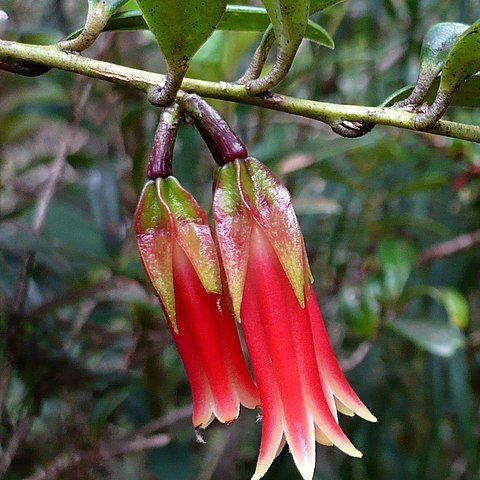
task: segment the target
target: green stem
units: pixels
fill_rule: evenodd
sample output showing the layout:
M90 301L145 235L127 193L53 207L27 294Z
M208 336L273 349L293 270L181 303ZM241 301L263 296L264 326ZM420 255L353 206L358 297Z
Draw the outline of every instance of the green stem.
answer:
M354 122L371 123L431 133L480 143L480 126L464 124L441 120L431 127L417 130L414 123L416 115L405 111L389 108L333 104L302 99L275 94L268 94L260 96L252 96L248 94L244 85L231 84L224 82L217 83L185 78L181 88L188 93L195 93L201 96L252 105L293 114L317 120L334 126L343 121ZM92 59L78 54L63 52L55 46L40 46L0 40L0 60L11 62L29 62L64 70L135 88L149 94L165 81L165 76Z

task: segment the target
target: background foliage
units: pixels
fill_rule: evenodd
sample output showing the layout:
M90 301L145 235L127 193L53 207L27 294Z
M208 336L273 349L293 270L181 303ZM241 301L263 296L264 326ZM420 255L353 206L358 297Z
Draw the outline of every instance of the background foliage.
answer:
M145 167L159 112L140 94L124 88L55 71L34 79L0 73L0 316L3 344L8 337L5 319L10 315L23 263L34 250L35 259L29 280L24 315L18 316L13 348L13 368L0 427L3 455L24 422L28 427L16 455L4 478L24 478L63 456L69 461L83 451L82 460L67 474L47 478L116 479L246 479L254 471L260 428L254 421L256 413L244 411L238 421L229 426L211 425L204 434L207 444L198 443L188 417L190 396L186 377L158 307L139 264L131 227L132 214L145 177ZM340 419L348 434L365 455L359 462L333 449L319 446L316 479L475 479L480 475L480 272L480 146L471 143L379 127L363 138L351 140L335 136L329 128L309 120L227 103L213 103L244 138L251 152L281 176L291 190L304 232L320 299L335 349L352 384L380 421L375 426L347 418ZM376 105L400 86L416 81L420 41L430 25L442 21L473 22L479 14L476 0L440 1L353 0L326 10L317 19L337 41L333 51L304 41L292 71L277 91L298 96L335 102ZM8 22L0 23L2 37L39 43L55 42L82 25L87 2L48 0L0 0L0 7L10 13ZM252 33L216 32L195 58L188 76L214 80L236 80L244 70L260 36ZM182 126L175 154L174 173L208 210L210 201L212 164L198 134L190 126ZM105 33L87 54L133 67L161 71L164 67L157 47L147 32ZM282 480L300 478L285 450L265 478ZM161 432L160 448L121 455L129 440ZM451 108L446 117L479 124L479 112ZM38 226L42 206L47 206L44 226ZM50 203L47 198L50 187L55 192Z

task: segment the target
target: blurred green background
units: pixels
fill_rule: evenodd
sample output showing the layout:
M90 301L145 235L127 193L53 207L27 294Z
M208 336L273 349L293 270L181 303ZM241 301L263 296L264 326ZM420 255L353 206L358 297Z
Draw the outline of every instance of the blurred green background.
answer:
M0 72L0 321L3 348L8 341L13 363L0 430L2 454L24 418L30 427L4 477L13 480L27 477L64 455L107 449L148 425L151 431L166 433L166 446L124 455L107 453L102 461L86 456L73 470L47 478L137 480L245 480L254 472L260 431L255 412L243 411L238 421L228 426L213 424L203 433L205 444L197 442L189 417L190 394L184 370L138 260L132 228L132 215L145 178L145 168L159 113L137 91L52 70L39 78L24 78ZM378 126L360 139L342 139L318 122L247 106L215 101L214 105L244 139L251 154L266 163L290 187L306 240L317 291L335 350L349 381L379 420L378 425L343 417L340 423L365 457L361 460L349 458L333 448L319 446L315 480L480 479L480 145ZM397 89L416 80L420 43L429 26L441 21L473 22L479 15L478 0L349 0L315 17L336 40L334 51L304 41L289 77L276 90L291 95L330 102L375 105ZM69 0L0 0L0 6L11 17L0 25L0 37L35 43L53 43L82 25L88 3ZM234 80L242 74L260 37L256 34L216 32L195 58L188 76L212 80ZM176 144L174 173L208 210L211 200L212 161L194 127L183 125ZM137 68L163 72L162 56L147 32L105 33L86 54ZM28 283L24 314L17 316L14 338L7 336L6 321L25 258L34 250L35 257ZM286 448L264 478L268 480L301 479ZM40 233L35 235L32 224L55 170L60 175ZM446 118L480 124L479 112L450 108Z

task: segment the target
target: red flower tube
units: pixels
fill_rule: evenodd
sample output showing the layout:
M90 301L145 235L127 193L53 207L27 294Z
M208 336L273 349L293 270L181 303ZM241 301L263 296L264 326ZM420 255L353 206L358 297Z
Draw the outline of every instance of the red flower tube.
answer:
M167 318L170 329L186 370L192 392L194 406L192 419L195 427L206 427L215 416L222 422L230 422L238 417L240 404L253 408L259 404L258 393L247 368L239 340L235 322L223 299L218 260L215 246L205 214L191 195L183 189L173 176L148 182L143 190L135 215L135 230L142 264L155 290Z
M259 457L253 480L263 476L286 441L301 475L308 480L313 477L315 465L315 442L336 446L351 456L360 457L361 453L350 442L338 424L337 410L350 415L355 413L369 421L377 421L350 387L337 364L314 294L309 285L312 281L302 235L287 190L264 165L251 157L244 160L237 160L219 168L215 183L213 212L217 227L216 234L234 315L241 321L249 355L260 395L262 410L262 436Z

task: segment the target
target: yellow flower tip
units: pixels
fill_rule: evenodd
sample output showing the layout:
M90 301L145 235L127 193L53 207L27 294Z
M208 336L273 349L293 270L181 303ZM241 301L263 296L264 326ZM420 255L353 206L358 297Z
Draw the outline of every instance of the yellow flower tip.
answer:
M356 449L356 453L355 455L351 455L356 458L361 458L363 457L363 453L361 451L357 450Z
M270 455L266 456L268 457L263 457L258 459L257 462L256 469L252 477L251 476L251 480L259 480L264 477L273 462L273 461L275 457ZM284 446L283 442L281 442L280 446ZM278 454L280 452L277 452L277 456Z
M378 421L377 417L376 417L365 407L360 411L355 413L365 420L373 423L377 423Z
M207 428L212 422L215 418L215 416L212 412L209 418L203 419L194 417L193 419L192 417L192 422L195 429L195 432L198 433L201 429L203 430Z
M363 453L356 448L351 444L350 445L342 446L337 446L345 453L350 456L356 458L361 458L363 457Z
M363 417L368 421L369 421L373 423L377 423L378 421L377 417L376 417L372 414L369 412L369 416L367 418Z
M352 416L348 414L349 409L352 413L357 415L363 419L370 422L375 423L378 421L377 419L364 404L359 401L354 404L352 404L348 407L345 406L344 403L337 399L335 400L337 407L338 411L346 415Z
M174 312L173 314L169 315L169 320L173 330L175 334L179 334L179 331L176 319L176 316Z
M303 479L304 480L312 480L313 478L315 467L315 461L311 462L305 462L301 465L297 465L297 467Z
M343 452L348 455L352 457L358 458L362 458L363 456L362 452L357 449L350 441L347 437L342 438L344 439L339 439L339 441L334 441L334 445Z

